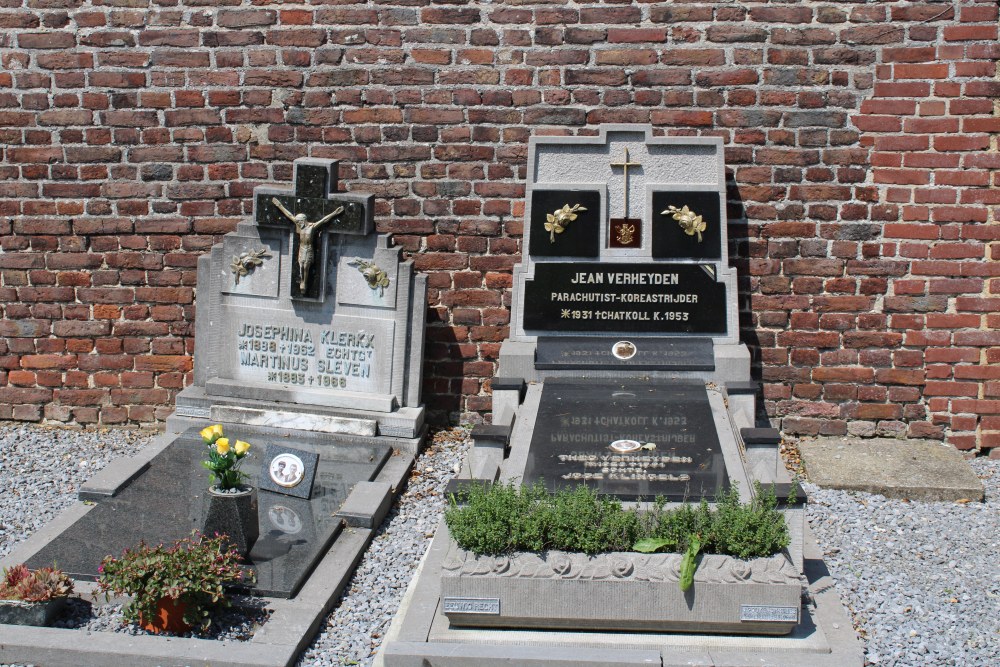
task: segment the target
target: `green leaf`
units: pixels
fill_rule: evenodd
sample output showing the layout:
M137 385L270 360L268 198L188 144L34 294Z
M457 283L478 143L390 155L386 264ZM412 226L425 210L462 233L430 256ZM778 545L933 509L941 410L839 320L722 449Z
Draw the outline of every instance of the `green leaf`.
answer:
M690 536L689 546L684 555L681 563L679 585L681 591L685 592L690 589L693 584L693 578L698 565L697 558L701 548L700 537L696 534Z
M639 540L633 545L632 550L637 552L646 553L653 553L667 547L672 547L677 546L677 541L672 539L652 538L651 537Z

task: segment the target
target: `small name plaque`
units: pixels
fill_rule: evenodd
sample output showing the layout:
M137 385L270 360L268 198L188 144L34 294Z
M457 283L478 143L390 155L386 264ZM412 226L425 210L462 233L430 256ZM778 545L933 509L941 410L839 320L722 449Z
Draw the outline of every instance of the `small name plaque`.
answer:
M444 613L454 613L496 615L500 615L500 598L448 597L442 597L442 604Z
M740 622L784 622L797 623L799 619L799 608L790 606L746 605L741 605L740 610Z

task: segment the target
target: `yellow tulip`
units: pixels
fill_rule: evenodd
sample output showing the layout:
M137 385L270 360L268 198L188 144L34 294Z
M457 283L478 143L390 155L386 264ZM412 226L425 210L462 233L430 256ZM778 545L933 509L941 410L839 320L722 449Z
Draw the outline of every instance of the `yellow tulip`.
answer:
M216 448L217 452L221 455L225 455L229 451L230 447L229 439L224 437L218 439L215 443Z
M244 441L237 440L234 446L234 450L237 456L242 456L246 454L250 447L250 444Z
M205 428L200 431L200 435L207 444L212 444L223 435L223 428L219 423Z

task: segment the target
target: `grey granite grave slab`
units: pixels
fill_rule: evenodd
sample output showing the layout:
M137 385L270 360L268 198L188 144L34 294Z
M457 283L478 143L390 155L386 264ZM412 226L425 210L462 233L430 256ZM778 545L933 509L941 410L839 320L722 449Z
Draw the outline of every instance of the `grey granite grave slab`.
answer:
M205 457L205 446L194 428L169 444L150 461L147 469L115 495L102 501L33 555L29 563L33 568L57 562L64 571L77 579L96 580L101 560L108 554L116 554L143 541L152 544L188 537L193 529L202 529L207 505L207 475L199 465ZM227 431L230 437L247 440L253 445L243 467L253 486L259 486L260 456L268 444L293 444L297 448L322 453L309 500L258 490L259 537L248 557L258 579L253 589L264 596L293 597L342 528L336 514L357 482L373 480L392 452L386 444L350 447L329 445L319 436L302 433L295 440L256 438L233 427Z
M837 437L826 437L800 441L798 445L802 461L810 481L824 488L854 490L883 495L887 497L929 501L982 500L984 496L983 485L958 451L949 445L930 440L864 439Z

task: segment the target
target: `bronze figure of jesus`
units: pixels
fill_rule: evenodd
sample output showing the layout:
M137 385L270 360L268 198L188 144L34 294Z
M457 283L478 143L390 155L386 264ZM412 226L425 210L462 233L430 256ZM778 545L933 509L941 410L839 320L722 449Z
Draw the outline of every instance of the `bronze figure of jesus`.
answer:
M297 262L299 269L299 291L305 294L309 272L314 260L314 243L316 235L320 228L344 211L344 207L340 206L324 217L314 222L309 222L304 213L292 214L276 197L270 200L295 226L299 244L297 256Z

